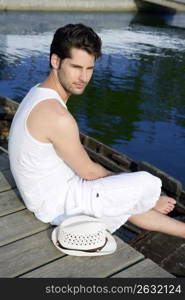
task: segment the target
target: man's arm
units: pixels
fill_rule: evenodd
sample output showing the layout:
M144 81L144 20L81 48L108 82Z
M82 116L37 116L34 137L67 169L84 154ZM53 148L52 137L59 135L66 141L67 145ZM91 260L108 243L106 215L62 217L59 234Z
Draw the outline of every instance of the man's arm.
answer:
M77 124L75 120L69 112L65 110L62 110L62 113L54 111L50 114L50 118L52 117L49 127L48 135L48 139L53 145L57 153L81 178L88 180L92 180L114 174L99 164L92 161L81 143L79 134L79 130Z

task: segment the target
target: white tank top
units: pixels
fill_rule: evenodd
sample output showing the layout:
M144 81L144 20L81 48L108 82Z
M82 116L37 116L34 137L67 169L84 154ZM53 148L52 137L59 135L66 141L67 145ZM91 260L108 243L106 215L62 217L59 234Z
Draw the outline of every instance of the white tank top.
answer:
M9 142L8 147L10 163L10 168L19 191L27 208L35 213L36 217L45 222L50 222L60 214L64 209L65 203L65 196L69 187L69 182L75 175L74 171L58 156L52 144L42 142L34 138L29 132L26 123L28 116L35 105L44 100L51 99L56 99L67 109L65 104L56 91L48 88L41 88L38 84L32 88L20 104L12 122L9 135Z

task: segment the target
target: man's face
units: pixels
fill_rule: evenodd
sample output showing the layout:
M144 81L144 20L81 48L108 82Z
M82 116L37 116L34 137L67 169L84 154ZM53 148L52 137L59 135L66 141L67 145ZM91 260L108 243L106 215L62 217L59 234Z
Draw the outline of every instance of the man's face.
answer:
M60 67L57 71L58 79L61 85L65 91L67 95L74 94L78 95L82 94L85 88L90 80L92 76L95 62L95 56L91 55L84 50L75 48L71 48L71 58L65 58L61 63Z

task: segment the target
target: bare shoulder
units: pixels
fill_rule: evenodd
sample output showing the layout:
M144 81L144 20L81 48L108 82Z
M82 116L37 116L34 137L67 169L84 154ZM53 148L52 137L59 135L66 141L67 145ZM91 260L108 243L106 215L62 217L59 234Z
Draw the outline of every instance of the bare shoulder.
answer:
M77 123L76 122L74 118L71 114L58 100L54 99L47 99L38 103L34 109L33 108L33 112L35 115L37 114L41 116L42 117L42 121L51 122L48 124L59 124L57 125L67 122Z
M54 99L48 99L40 102L35 106L29 115L27 121L27 125L30 132L33 136L41 141L45 142L49 142L54 135L58 136L60 134L69 132L76 132L78 135L78 127L76 122L74 118L71 114L58 100Z
M49 112L52 113L57 113L61 114L61 113L66 111L66 108L56 99L45 99L41 101L34 107L33 111L37 111L41 114L44 114Z
M72 134L74 133L79 134L79 131L77 123L75 119L69 111L58 101L54 99L50 99L44 103L41 104L40 111L42 111L42 116L44 119L46 123L47 132L50 137L52 136L63 135L68 133Z
M63 127L67 128L69 126L77 126L77 123L75 119L69 111L57 101L50 100L52 101L48 101L46 109L46 111L49 115L49 118L54 127Z

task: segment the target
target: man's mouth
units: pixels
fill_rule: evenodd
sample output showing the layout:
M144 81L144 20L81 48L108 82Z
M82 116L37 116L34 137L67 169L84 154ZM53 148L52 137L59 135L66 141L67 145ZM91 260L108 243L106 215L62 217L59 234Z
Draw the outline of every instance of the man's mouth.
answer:
M85 84L83 83L75 83L75 86L79 89L81 89L85 87Z

